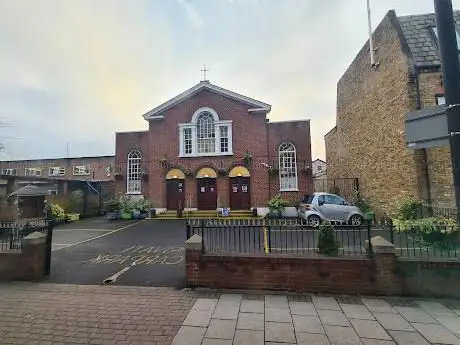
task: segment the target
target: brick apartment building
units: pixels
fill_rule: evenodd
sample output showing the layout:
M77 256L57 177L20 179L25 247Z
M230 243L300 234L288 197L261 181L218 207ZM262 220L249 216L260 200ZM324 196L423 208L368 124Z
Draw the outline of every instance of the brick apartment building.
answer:
M377 211L391 212L396 201L402 197L412 195L428 202L442 206L450 206L454 204L452 169L449 147L412 150L405 147L405 117L408 112L444 103L444 90L442 84L441 67L434 14L415 15L398 17L392 9L386 15L373 33L374 44L377 49L375 55L378 67L372 67L370 63L369 42L365 44L338 83L337 90L337 105L336 126L325 135L326 155L328 178L353 177L358 178L361 192ZM454 13L458 21L459 12Z
M98 181L113 180L113 172L115 164L115 156L95 156L93 157L80 157L66 158L26 160L0 161L0 176L27 176L33 178L45 178L69 180L96 180Z
M149 125L148 131L116 133L116 170L117 191L131 195L142 195L151 199L157 208L175 210L179 207L195 209L214 209L224 207L236 209L265 208L269 198L279 193L293 202L312 190L310 132L310 121L268 122L267 115L271 109L270 105L219 87L207 81L203 81L186 91L148 112L143 116Z

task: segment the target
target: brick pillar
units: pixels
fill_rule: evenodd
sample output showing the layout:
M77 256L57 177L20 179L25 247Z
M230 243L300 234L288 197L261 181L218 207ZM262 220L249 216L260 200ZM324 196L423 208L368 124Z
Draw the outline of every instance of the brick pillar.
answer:
M396 258L394 245L383 238L379 236L376 236L371 239L372 246L374 254L375 270L374 275L375 279L376 293L387 295L397 295L402 293L402 286L399 277L395 274L396 262L397 258Z
M19 278L22 280L29 280L34 281L39 280L43 278L45 273L45 267L46 255L45 251L46 247L46 235L39 232L34 232L23 238L22 251L22 258L21 258L23 269L24 267L23 276Z
M203 253L203 241L201 236L196 234L191 237L185 242L185 257L186 279L186 287L195 287L199 285L200 274L200 265L201 257Z

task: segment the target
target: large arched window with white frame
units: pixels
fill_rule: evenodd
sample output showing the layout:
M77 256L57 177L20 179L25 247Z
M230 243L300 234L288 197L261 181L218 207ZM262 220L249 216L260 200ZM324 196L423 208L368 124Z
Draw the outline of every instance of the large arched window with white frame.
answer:
M179 124L179 157L186 157L213 156L226 155L233 155L232 138L232 120L220 120L217 112L207 106L196 110L192 117L191 122Z
M129 152L128 156L127 165L127 194L141 194L141 161L142 157L140 152L138 150L134 150Z
M292 143L286 142L280 145L278 150L279 160L279 171L280 187L280 191L298 191L297 167L296 156L296 148Z

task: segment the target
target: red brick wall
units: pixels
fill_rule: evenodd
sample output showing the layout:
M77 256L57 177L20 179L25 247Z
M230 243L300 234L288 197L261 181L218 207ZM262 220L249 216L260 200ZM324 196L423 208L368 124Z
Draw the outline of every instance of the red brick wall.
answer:
M24 280L33 281L38 280L44 277L45 257L45 243L40 244L24 245L21 252L0 252L0 281Z
M193 207L197 207L197 191L195 174L201 167L208 166L215 169L224 168L228 170L234 166L243 163L242 159L247 150L253 154L253 162L249 167L251 174L251 206L264 207L269 197L269 176L267 170L261 163L269 163L271 159L277 161L276 146L284 139L290 138L297 147L298 161L311 160L309 122L300 122L272 124L267 124L266 113L248 113L251 106L209 91L204 90L167 110L163 114L165 119L149 121L149 132L117 133L116 144L116 165L126 166L126 155L133 148L139 149L143 155L143 163L148 166L149 174L147 188L142 188L142 193L151 198L156 207L166 207L165 177L167 170L158 162L165 157L170 165L185 168L192 172L193 176L187 177L185 188L186 196L191 197ZM178 158L179 152L179 138L178 123L189 123L195 111L203 107L209 107L216 111L220 120L232 120L233 148L234 156L199 157L195 158ZM229 206L229 184L228 177L218 177L217 184L220 206ZM299 193L287 193L290 199L298 200L300 194L311 192L312 178L299 171ZM279 193L279 185L278 178L272 177L270 182L272 195ZM126 191L126 177L124 172L123 179L117 182L117 190ZM267 128L271 130L269 146ZM269 157L268 150L273 152Z
M212 288L225 288L271 290L277 290L301 292L317 292L355 294L392 294L400 292L392 289L382 290L376 280L375 266L372 261L366 258L339 258L269 255L242 256L201 254L199 252L186 250L186 275L188 284L192 286L200 286Z

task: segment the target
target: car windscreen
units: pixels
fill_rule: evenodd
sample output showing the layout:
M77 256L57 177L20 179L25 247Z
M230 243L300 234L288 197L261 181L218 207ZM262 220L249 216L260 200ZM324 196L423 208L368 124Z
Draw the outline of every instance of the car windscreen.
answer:
M302 203L311 204L313 200L314 196L315 195L304 195L302 202Z

